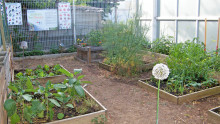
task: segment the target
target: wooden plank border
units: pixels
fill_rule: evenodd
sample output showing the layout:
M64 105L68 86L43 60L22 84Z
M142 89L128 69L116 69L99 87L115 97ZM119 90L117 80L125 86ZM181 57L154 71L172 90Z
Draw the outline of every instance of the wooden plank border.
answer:
M215 86L217 87L210 88L196 92L180 96L176 96L169 93L165 91L160 89L160 97L167 100L175 103L176 104L182 104L186 102L190 102L191 101L196 100L207 97L218 94L220 93L220 86ZM155 93L156 94L158 89L159 88L157 88L146 83L145 84L146 80L139 80L138 83L139 86L146 89L151 92ZM147 80L149 80L148 78Z
M101 115L105 115L103 116L107 117L107 109L96 99L95 98L95 97L90 94L87 90L83 88L87 96L94 100L99 106L100 106L101 110L96 112L90 113L87 114L74 117L65 119L52 122L46 123L49 124L92 124L91 121L93 119L96 117L100 116Z
M216 109L220 109L220 106L219 106L217 107L216 107L212 109L211 109L207 112L208 116L208 122L214 124L219 124L220 120L220 114L219 114L213 111Z

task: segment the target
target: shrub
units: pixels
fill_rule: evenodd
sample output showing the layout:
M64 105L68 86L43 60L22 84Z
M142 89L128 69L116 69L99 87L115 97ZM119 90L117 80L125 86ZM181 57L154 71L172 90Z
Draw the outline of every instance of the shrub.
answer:
M144 46L142 45L147 43L146 39L148 39L145 37L146 29L143 28L139 26L139 25L136 20L131 20L125 24L123 23L119 23L113 24L115 23L109 22L104 25L103 32L103 42L102 46L107 51L103 53L103 54L105 58L104 63L109 64L111 64L115 69L118 74L123 75L130 75L138 73L141 71L139 68L143 64L142 59L143 54L142 56L141 50L142 50Z
M87 41L88 44L92 46L100 46L102 42L102 32L99 30L92 30L86 37L88 38Z
M220 72L220 57L217 53L216 55L216 52L214 52L210 53L209 57L210 55L209 60L209 67L214 70ZM220 50L219 48L218 52Z
M170 48L174 42L174 38L171 36L165 37L167 36L162 36L162 37L152 42L152 46L150 50L153 52L164 54L168 55L169 53Z

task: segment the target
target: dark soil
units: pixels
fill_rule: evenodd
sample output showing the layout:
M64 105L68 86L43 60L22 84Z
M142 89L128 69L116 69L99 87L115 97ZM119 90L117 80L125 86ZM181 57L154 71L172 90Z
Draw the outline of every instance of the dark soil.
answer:
M73 56L70 57L64 57L51 59L51 58L46 59L34 60L29 59L24 62L25 67L35 67L40 64L42 65L45 64L51 65L58 64L62 64L65 68L71 72L75 69L82 68L85 76L85 80L93 82L85 88L98 100L108 109L107 120L107 124L152 124L156 123L156 109L157 97L155 94L137 86L138 79L145 79L151 77L151 72L146 72L137 77L122 77L114 75L107 71L98 67L98 64L84 64L76 61ZM207 120L207 111L210 109L220 105L220 94L202 99L191 102L185 103L181 105L177 105L164 99L160 99L159 122L161 124L209 124ZM18 62L15 62L15 68L22 68L22 61Z
M220 108L215 109L213 110L214 112L219 114L220 117Z
M170 92L166 89L168 89L167 82L168 81L161 81L160 85L160 89L165 91L176 96L180 96L188 94L199 91L204 90L206 89L215 87L220 85L219 83L212 85L208 86L204 86L196 87L197 88L193 87L184 87L184 91L183 94L178 91L177 92L173 92L173 91ZM150 80L145 83L147 83L157 88L158 88L158 86L156 82L157 81Z

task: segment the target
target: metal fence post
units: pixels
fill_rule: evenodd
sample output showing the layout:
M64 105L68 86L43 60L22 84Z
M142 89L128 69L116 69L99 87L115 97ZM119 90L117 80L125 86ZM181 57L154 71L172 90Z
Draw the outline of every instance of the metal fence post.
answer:
M76 18L75 13L76 15L75 10L76 12L75 7L75 0L73 0L73 23L74 25L73 26L74 30L73 28L74 32L74 42L75 46L77 42L76 41L76 31L75 24L76 26L76 21L74 20L76 20L75 16Z
M151 38L152 41L156 40L158 36L157 37L158 31L157 17L158 15L158 0L153 0L153 11L152 26L152 40Z

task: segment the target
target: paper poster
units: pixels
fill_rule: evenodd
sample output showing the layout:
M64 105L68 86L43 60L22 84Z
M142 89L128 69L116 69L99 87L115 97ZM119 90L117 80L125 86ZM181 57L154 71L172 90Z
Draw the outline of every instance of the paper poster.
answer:
M29 27L29 31L34 31L51 30L57 30L58 26L57 19L57 9L42 9L40 10L27 10L27 20Z
M5 3L7 16L8 24L9 25L22 25L22 16L21 3Z
M71 10L70 3L59 3L58 6L59 22L59 29L71 29Z

